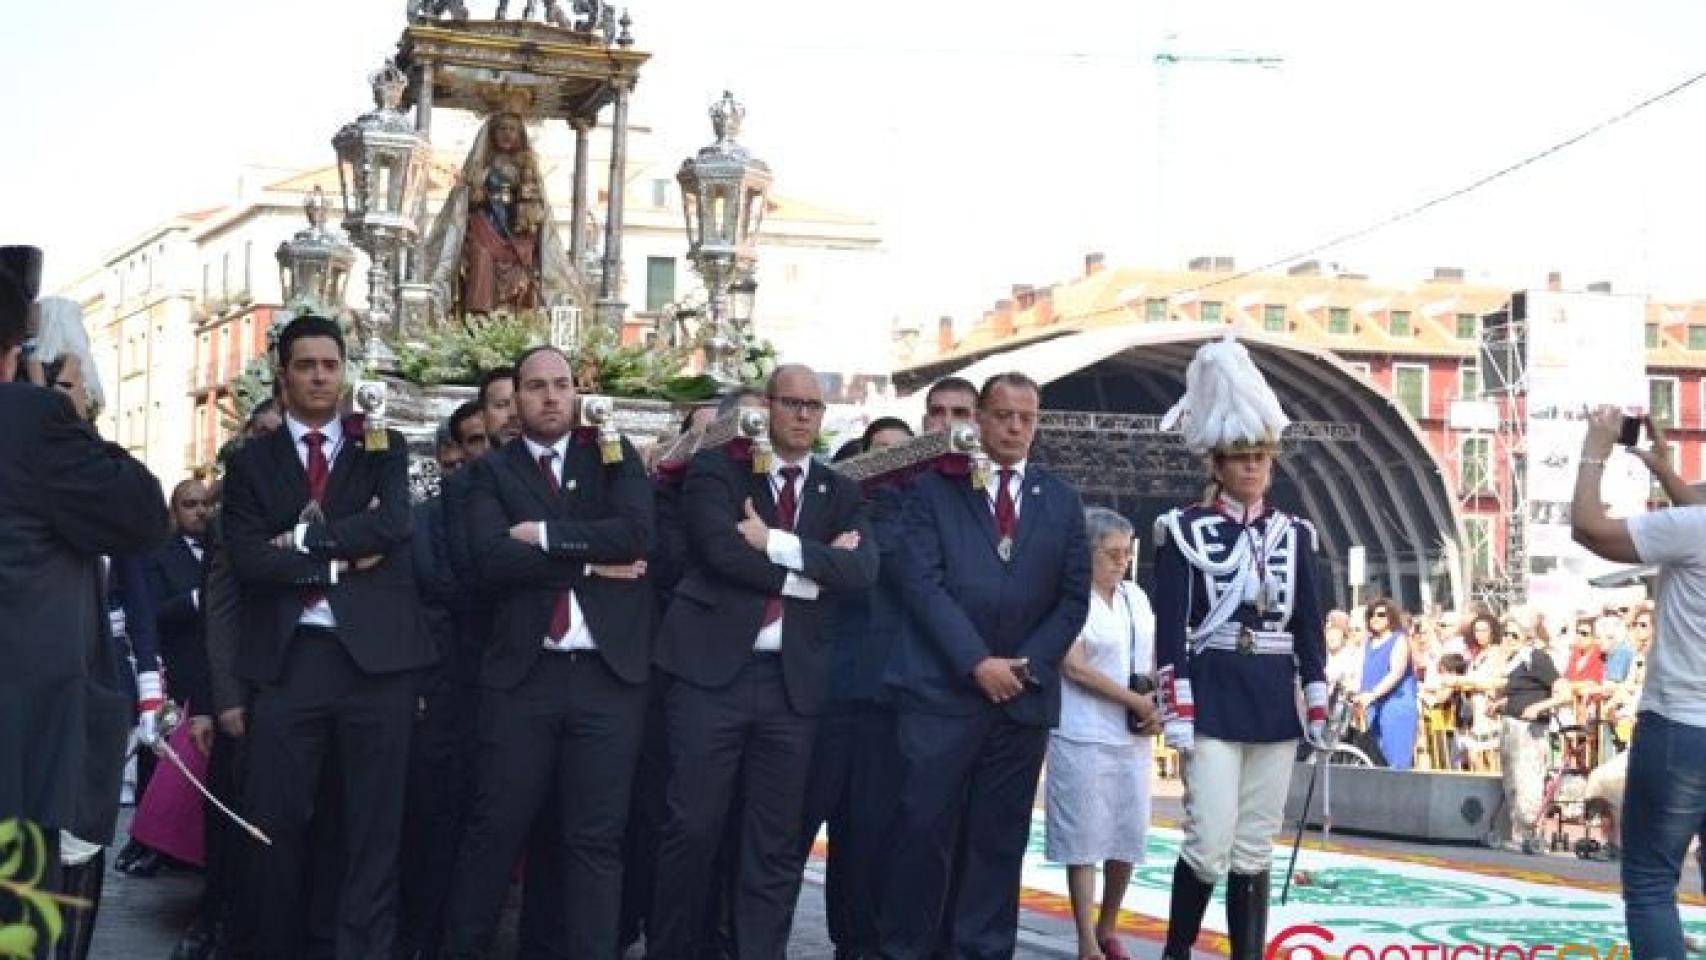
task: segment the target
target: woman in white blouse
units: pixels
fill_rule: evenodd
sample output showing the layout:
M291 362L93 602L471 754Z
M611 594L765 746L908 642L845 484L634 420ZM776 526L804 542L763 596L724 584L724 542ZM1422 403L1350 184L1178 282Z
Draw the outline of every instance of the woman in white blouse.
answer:
M1153 670L1154 617L1145 593L1125 579L1133 554L1133 527L1110 509L1092 508L1086 511L1088 539L1092 550L1093 584L1089 614L1083 632L1064 659L1060 721L1050 738L1045 791L1047 860L1067 865L1069 893L1077 929L1080 960L1128 960L1129 956L1116 935L1119 910L1134 864L1143 862L1150 811L1151 738L1159 729L1153 696L1128 689L1132 675L1148 678ZM1099 916L1094 915L1097 864L1104 865L1104 887ZM1141 733L1128 728L1128 712L1136 715Z

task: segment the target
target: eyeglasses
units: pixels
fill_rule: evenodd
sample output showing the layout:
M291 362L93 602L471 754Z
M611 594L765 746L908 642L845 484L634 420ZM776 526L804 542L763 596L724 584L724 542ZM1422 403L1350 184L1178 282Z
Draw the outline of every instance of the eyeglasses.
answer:
M1383 611L1377 611L1369 615L1369 620L1380 619L1389 619L1389 615Z
M788 414L796 416L807 415L814 416L823 414L826 409L826 404L820 400L789 397L771 397L770 402L779 407Z
M1127 562L1134 556L1134 551L1128 548L1105 548L1096 551L1101 555L1109 560Z

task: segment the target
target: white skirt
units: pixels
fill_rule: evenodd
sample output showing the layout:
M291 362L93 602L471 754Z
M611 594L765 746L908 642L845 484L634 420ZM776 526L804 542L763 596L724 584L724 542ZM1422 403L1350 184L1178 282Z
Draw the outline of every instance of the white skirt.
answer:
M1046 839L1045 858L1052 862L1073 865L1098 864L1108 859L1143 864L1151 806L1151 739L1142 738L1134 744L1120 745L1075 741L1051 734L1048 751L1045 784Z

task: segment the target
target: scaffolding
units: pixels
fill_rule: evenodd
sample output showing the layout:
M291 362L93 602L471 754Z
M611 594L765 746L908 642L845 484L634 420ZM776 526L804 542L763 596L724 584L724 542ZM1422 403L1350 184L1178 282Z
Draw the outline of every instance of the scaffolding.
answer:
M1502 611L1528 601L1528 523L1530 511L1527 476L1528 439L1527 432L1529 329L1524 295L1518 292L1504 309L1482 317L1477 355L1482 403L1492 409L1483 409L1470 436L1488 441L1477 451L1478 467L1464 463L1467 445L1459 438L1452 453L1459 460L1458 507L1466 527L1462 537L1464 577L1473 603Z

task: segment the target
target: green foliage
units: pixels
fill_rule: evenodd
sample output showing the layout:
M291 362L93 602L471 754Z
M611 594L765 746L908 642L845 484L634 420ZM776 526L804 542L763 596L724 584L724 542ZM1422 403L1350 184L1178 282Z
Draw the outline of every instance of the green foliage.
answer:
M15 922L0 921L0 958L26 960L35 956L38 943L56 944L63 933L62 905L88 909L89 904L79 900L61 897L39 889L48 864L48 848L42 828L26 821L12 819L0 822L0 897L14 898L22 904L21 919Z
M550 334L550 317L537 311L514 314L500 313L444 323L427 332L423 343L396 345L399 368L406 380L425 385L453 384L475 385L484 371L509 364L527 348L548 342Z

